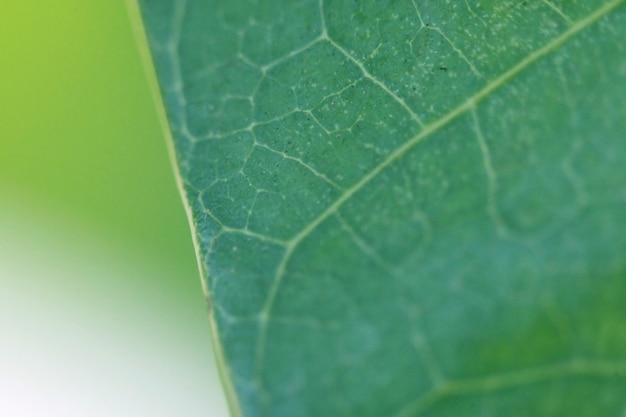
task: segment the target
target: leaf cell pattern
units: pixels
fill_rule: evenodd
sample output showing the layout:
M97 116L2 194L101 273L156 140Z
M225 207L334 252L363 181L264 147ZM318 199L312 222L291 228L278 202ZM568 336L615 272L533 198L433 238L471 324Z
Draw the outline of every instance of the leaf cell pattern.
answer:
M336 0L264 1L140 0L140 4L175 147L176 159L188 204L228 384L232 384L234 413L249 416L437 416L452 415L511 416L607 415L619 416L626 407L626 311L619 294L626 294L625 186L623 132L626 127L626 47L623 42L626 14L624 0L562 1L553 0L513 1L398 0L393 2ZM574 400L575 394L595 398L593 407Z

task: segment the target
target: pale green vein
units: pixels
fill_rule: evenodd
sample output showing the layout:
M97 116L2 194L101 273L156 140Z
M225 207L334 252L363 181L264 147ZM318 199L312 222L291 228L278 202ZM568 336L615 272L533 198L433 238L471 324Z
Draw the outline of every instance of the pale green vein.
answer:
M465 3L467 8L468 12L478 19L483 25L483 26L487 27L488 26L484 19L479 16L472 8L467 0L464 0Z
M317 44L326 39L325 34L323 33L317 37L299 48L292 51L287 54L268 63L260 67L261 71L265 74L271 69L284 62L289 59L301 54L306 51L310 49Z
M487 178L487 187L488 191L487 204L487 209L496 227L496 231L500 237L508 237L508 230L500 214L496 199L497 189L497 177L491 161L491 154L486 140L482 131L476 110L475 105L470 108L475 132L482 155L484 168Z
M555 12L564 20L570 25L572 24L572 20L559 8L553 3L549 0L542 0L542 2L552 9Z
M418 125L423 127L424 125L420 118L418 116L408 105L402 98L388 88L384 83L379 80L368 71L363 64L359 61L340 45L328 37L328 42L359 68L365 78L371 81L391 97L402 107L403 107L410 116Z
M482 75L473 64L467 57L462 50L458 48L446 34L439 28L435 26L425 24L423 20L420 12L415 0L412 1L417 16L419 20L421 25L420 30L424 29L436 31L450 46L459 56L470 68L470 69L477 77L482 78Z
M380 88L402 107L419 126L423 126L423 122L413 110L408 105L402 98L392 91L382 82L369 72L365 66L344 48L333 40L328 34L326 23L324 17L324 13L323 0L318 1L322 23L322 32L327 41L347 58L357 66L365 78L368 79Z
M448 378L443 371L437 360L427 339L421 332L414 332L411 336L411 340L431 380L433 387L437 388L448 384Z
M245 229L234 228L223 226L222 234L237 234L242 235L261 241L279 246L283 246L287 243L280 239L258 233ZM213 239L217 239L220 235L216 235Z
M338 190L343 190L343 188L341 187L324 174L316 170L316 169L299 158L291 156L282 151L276 150L269 146L265 144L257 142L255 146L265 149L272 153L279 155L285 159L293 161L305 168L315 176L321 179L334 188Z
M376 250L366 243L364 239L360 236L338 212L336 216L344 230L350 236L352 240L359 249L359 250L365 254L383 269L387 271L388 273L393 274L395 273L392 266L388 263L380 256Z
M444 399L452 397L457 397L466 395L491 393L515 387L529 386L543 382L580 377L588 378L621 379L626 379L626 362L597 361L582 359L576 359L569 362L514 372L490 375L484 377L454 380L448 381L441 385L436 386L429 392L401 409L394 417L418 416Z
M341 206L385 169L401 158L424 139L435 133L480 102L537 61L554 51L571 38L600 19L625 2L626 0L612 0L577 22L560 35L542 47L529 54L515 65L498 77L488 82L486 86L464 102L451 111L430 124L425 125L421 131L399 147L355 184L349 188L319 215L299 232L287 243L285 251L276 271L275 277L270 288L262 310L259 314L259 336L256 349L255 367L256 372L260 374L264 365L264 352L267 333L267 326L275 299L284 277L287 264L295 250L303 239L310 235L318 226L336 212Z

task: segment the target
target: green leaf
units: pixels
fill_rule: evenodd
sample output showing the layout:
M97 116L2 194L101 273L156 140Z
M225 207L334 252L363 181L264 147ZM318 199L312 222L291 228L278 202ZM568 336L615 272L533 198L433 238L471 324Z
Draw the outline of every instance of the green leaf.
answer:
M248 416L622 416L626 409L626 0L396 0L260 0L256 1L140 0L141 11L175 148L175 158L190 214L233 414Z

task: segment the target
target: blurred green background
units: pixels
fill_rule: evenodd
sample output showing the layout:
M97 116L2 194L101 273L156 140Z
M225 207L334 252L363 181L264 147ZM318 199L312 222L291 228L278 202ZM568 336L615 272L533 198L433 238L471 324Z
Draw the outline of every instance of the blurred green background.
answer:
M175 183L165 143L134 38L124 0L105 1L65 0L56 2L4 0L0 6L0 416L226 416L226 406L217 377L211 346L209 324L186 217Z

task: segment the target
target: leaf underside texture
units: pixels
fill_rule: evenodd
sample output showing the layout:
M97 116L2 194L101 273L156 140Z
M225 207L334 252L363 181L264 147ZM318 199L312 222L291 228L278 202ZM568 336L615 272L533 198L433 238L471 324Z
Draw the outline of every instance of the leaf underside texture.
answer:
M138 0L174 145L176 163L192 222L226 387L234 415L275 417L318 416L408 417L413 416L624 416L626 404L626 0L362 0Z

